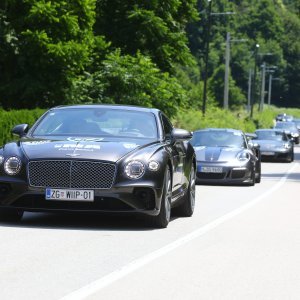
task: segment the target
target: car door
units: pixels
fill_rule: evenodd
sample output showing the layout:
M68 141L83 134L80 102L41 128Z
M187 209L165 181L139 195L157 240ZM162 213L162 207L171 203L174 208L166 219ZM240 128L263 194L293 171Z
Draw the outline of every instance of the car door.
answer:
M173 161L173 196L175 196L181 193L182 192L183 176L183 172L185 159L186 155L185 152L185 148L183 142L181 141L172 142L171 139L171 133L173 129L173 127L171 123L166 116L162 114L161 116L165 138L168 144L169 152L170 150Z

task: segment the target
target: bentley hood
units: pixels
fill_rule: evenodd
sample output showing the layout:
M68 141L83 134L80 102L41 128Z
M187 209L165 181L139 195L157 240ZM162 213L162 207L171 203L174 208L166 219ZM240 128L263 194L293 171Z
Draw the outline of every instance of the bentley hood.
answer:
M62 141L60 140L25 140L21 142L21 146L25 154L30 160L43 159L63 159L72 158L94 160L92 159L115 162L139 148L147 145L152 142L148 140L134 140L126 142L118 140L85 139L70 139Z
M200 147L194 147L197 159L197 161L218 162L226 162L236 157L238 153L242 151L243 150L239 148L223 147L208 147L202 146Z

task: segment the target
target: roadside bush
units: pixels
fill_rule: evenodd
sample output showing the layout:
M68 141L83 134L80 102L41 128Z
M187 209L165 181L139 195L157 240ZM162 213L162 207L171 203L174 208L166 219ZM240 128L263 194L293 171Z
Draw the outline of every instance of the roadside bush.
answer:
M176 78L165 72L161 72L157 66L152 62L150 58L139 53L135 56L126 55L122 55L119 49L108 55L101 65L100 69L92 74L85 74L85 78L80 78L79 81L73 84L73 88L70 94L71 103L108 103L143 106L159 108L170 116L175 116L179 107L187 106L188 102L187 93Z
M198 129L209 128L227 128L240 129L246 132L253 132L256 128L254 122L248 118L245 113L239 112L235 112L227 111L217 108L213 107L208 109L204 118L201 111L189 110L181 110L177 115L173 122L175 126L187 129L193 131Z
M12 129L15 125L25 123L31 125L42 115L45 110L41 109L36 109L32 110L12 110L10 111L0 110L0 145L2 145L9 141L13 139L11 132Z
M280 113L285 113L289 115L293 115L295 117L300 118L300 109L286 108L281 108L273 106L267 107L261 112L258 112L258 107L255 105L253 119L251 119L245 110L227 111L214 107L208 107L208 108L204 119L200 110L185 110L181 109L177 115L173 120L175 126L187 129L192 131L204 128L230 128L239 129L250 133L260 128L271 128L274 126L276 115Z

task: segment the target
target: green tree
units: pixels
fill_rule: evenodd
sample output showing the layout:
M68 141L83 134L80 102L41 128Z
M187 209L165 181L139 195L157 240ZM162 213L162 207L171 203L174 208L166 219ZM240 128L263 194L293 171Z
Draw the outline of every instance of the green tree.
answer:
M104 40L100 37L95 38L93 34L93 27L95 20L95 0L74 0L68 1L54 0L50 1L38 0L3 0L0 5L1 26L2 30L0 40L1 47L0 68L0 102L3 107L8 107L13 102L15 107L32 107L36 106L47 107L58 104L67 103L66 92L71 85L73 80L80 74L92 63L92 54L96 48L98 52L104 50L106 46Z
M175 64L187 65L193 63L193 58L188 47L185 28L188 22L197 18L197 13L195 9L196 0L187 0L183 1L179 0L151 0L147 1L141 0L132 0L128 1L118 0L99 0L97 3L97 21L95 27L95 32L99 35L104 35L108 40L112 42L112 47L119 48L126 54L134 55L139 51L143 54L151 57L152 61L163 71L173 71Z
M159 108L170 116L175 115L179 107L184 107L187 103L187 96L186 92L175 78L166 73L162 73L156 65L152 62L150 58L139 53L135 56L125 55L121 55L120 49L108 54L101 64L101 68L92 74L87 74L77 82L76 81L71 92L70 99L74 102L79 99L79 103L112 103L130 105L135 105Z
M283 39L282 44L284 55L287 61L287 66L285 70L285 77L287 84L285 91L283 95L284 103L279 103L282 105L297 107L300 107L300 43L299 39L300 33L300 21L299 17L295 15L290 13L286 13L284 20L285 28L285 34Z
M222 65L216 69L213 75L210 80L209 85L211 92L215 95L217 102L221 108L222 106L223 108L224 90L224 74L225 70L224 65ZM237 108L244 104L245 104L246 101L245 96L241 90L236 84L234 79L230 76L229 81L229 106L232 108Z

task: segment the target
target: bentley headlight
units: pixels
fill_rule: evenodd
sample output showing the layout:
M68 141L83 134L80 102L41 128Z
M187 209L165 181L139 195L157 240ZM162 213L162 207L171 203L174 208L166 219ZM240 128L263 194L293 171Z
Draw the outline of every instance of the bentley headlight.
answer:
M4 164L4 168L5 172L9 175L14 175L18 174L21 168L22 163L21 162L20 158L19 158L15 156L7 158Z
M287 149L291 148L291 145L287 143L285 143L284 146L285 149Z
M0 164L1 166L4 160L4 157L2 156L0 156Z
M246 161L249 161L250 159L250 154L247 152L242 152L238 154L237 159L240 161L244 161L242 162Z
M125 166L125 174L131 179L138 179L143 176L145 171L145 167L143 163L139 161L129 161Z

